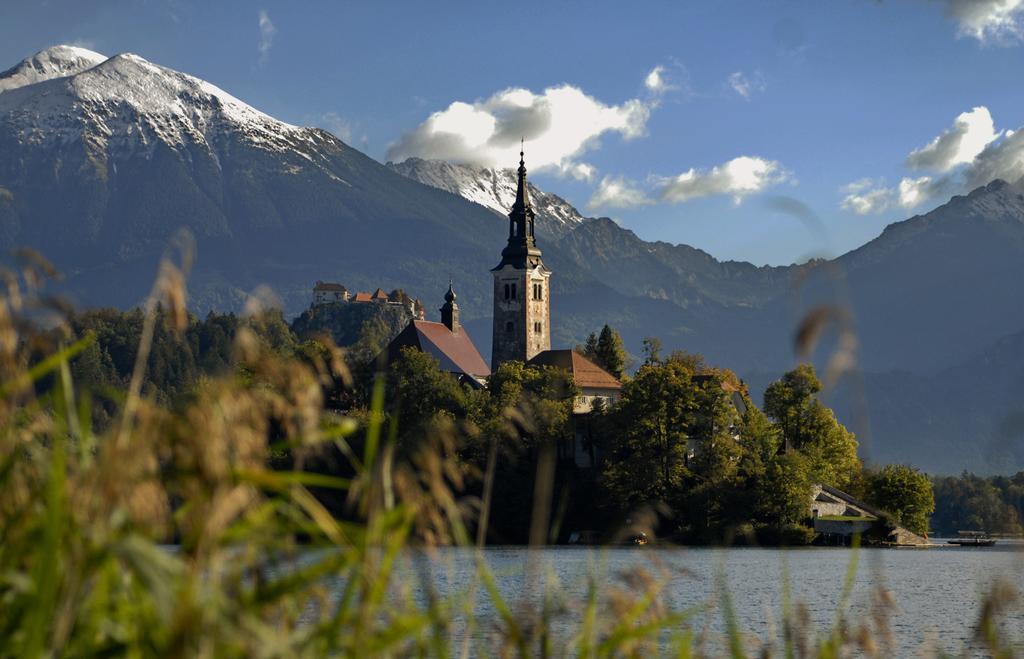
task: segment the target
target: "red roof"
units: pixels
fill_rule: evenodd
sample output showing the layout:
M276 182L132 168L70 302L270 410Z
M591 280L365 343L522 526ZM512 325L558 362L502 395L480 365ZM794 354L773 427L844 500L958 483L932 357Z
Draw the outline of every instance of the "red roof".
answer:
M386 292L382 289L378 288L373 295L373 299L382 299L387 300L388 296Z
M369 302L373 299L370 293L364 292L357 292L353 299L354 302Z
M388 346L389 360L396 359L402 347L413 346L431 355L439 360L441 370L454 373L482 377L490 376L490 370L464 328L457 333L452 333L443 323L419 320L413 320Z
M542 365L551 366L563 369L569 372L575 384L580 387L606 389L621 389L621 383L613 376L596 364L574 350L549 350L540 353L527 362L532 365Z

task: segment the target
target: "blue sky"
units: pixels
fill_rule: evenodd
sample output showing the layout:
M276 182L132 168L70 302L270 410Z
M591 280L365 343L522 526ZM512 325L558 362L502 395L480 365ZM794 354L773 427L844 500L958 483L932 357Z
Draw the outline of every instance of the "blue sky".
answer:
M646 239L689 243L719 257L777 264L850 250L877 235L886 224L925 211L991 176L1018 177L1024 174L1024 133L1014 133L1024 122L1021 30L1024 0L869 0L710 2L202 2L187 0L22 3L0 9L0 69L56 43L75 43L109 55L127 51L206 79L256 107L290 123L323 126L380 161L409 154L514 166L519 133L527 132L527 158L537 185L562 195L588 215L609 215Z

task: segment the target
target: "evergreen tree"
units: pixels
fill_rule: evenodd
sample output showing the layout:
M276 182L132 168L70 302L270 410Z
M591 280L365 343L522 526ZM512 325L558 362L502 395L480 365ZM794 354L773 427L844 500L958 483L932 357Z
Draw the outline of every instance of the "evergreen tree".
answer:
M602 329L596 343L594 361L605 370L616 378L622 380L626 366L627 356L622 339L619 333L606 324ZM590 342L588 337L588 348Z
M576 348L578 352L596 363L598 359L598 334L592 331L587 338L585 344Z

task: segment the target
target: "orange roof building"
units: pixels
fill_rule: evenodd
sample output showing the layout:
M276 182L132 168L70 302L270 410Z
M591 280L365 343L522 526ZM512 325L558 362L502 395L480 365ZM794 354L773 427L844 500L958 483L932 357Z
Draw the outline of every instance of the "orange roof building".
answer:
M399 358L402 348L413 347L438 359L440 369L455 375L461 380L477 387L482 387L491 371L474 344L468 333L460 324L458 307L455 301L455 293L450 285L445 297L445 304L441 309L442 322L437 322L422 320L413 320L406 327L387 347L387 357L389 363Z
M527 364L531 365L556 367L567 371L581 392L574 403L574 414L585 414L591 411L596 400L601 399L607 404L612 404L618 401L622 386L620 381L592 361L574 350L568 349L548 350L535 355Z

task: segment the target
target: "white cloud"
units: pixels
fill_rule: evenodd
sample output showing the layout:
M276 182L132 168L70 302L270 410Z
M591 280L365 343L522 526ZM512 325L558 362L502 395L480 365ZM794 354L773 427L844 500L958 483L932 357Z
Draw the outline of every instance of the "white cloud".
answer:
M578 87L565 84L548 88L539 94L523 88L510 88L499 92L486 99L468 103L456 100L443 110L434 113L417 128L401 137L388 149L387 158L396 161L415 156L490 167L514 167L521 137L525 140L527 165L534 171L544 169L586 180L593 179L596 169L578 159L586 152L598 148L600 138L607 133L616 133L628 140L644 135L653 103L634 98L617 105L608 105L588 95Z
M633 207L655 203L681 203L707 196L731 196L736 204L740 204L745 197L789 180L790 174L777 162L758 157L741 156L707 170L692 169L673 177L651 177L648 182L649 191L645 191L637 184L620 177L604 177L588 203L589 208L605 207L618 208Z
M983 150L987 145L999 137L989 110L983 105L961 114L956 118L952 127L935 138L927 145L910 153L907 159L907 164L910 169L921 170L947 171L959 165L972 162Z
M1012 43L1020 41L1024 33L1024 0L942 0L948 16L958 24L958 35L972 37L983 43Z
M916 178L912 178L906 177L901 180L898 189L898 195L897 199L898 203L902 208L909 209L913 208L922 203L932 196L932 178L927 176Z
M1002 179L1013 184L1024 177L1024 126L1015 131L1009 130L1004 133L1002 138L988 145L965 170L963 174L964 187L969 190L979 186L988 184L995 179Z
M337 113L333 112L327 112L320 116L316 122L318 126L327 130L347 144L352 144L353 130L353 126L351 122L345 119Z
M661 179L660 198L665 201L677 203L700 197L719 195L731 195L736 203L740 203L744 197L787 180L789 175L778 162L758 157L740 156L707 171L701 171L693 168L672 178Z
M561 172L579 181L584 181L589 182L593 180L597 172L594 166L584 163L574 163L566 167L562 168Z
M744 99L749 100L752 94L763 91L767 88L763 77L758 71L750 78L742 72L738 71L731 74L727 80L731 88Z
M588 202L588 208L630 208L653 203L646 193L634 184L621 177L612 177L606 176L601 181L597 189Z
M258 47L259 55L259 63L262 64L266 62L277 30L265 9L260 9L258 16L258 22L260 34L260 39Z
M890 188L884 188L871 179L862 179L843 186L842 191L846 195L841 202L841 208L861 215L878 213L890 208L894 194L894 190Z
M70 42L69 45L76 47L83 48L89 50L97 51L99 48L97 41L93 39L79 38Z
M665 77L665 67L659 65L649 72L644 81L645 86L651 93L658 94L667 91L670 87Z
M910 153L905 161L908 169L929 171L943 176L904 177L897 187L887 187L882 180L861 179L842 188L841 208L863 215L898 208L909 210L939 195L964 193L999 179L1014 183L1024 178L1024 130L997 130L987 107L979 106L959 115L952 126L925 146Z
M877 214L894 208L911 209L919 205L932 196L935 184L931 177L925 176L917 178L904 177L895 188L884 186L883 182L869 179L864 179L851 183L842 189L845 195L841 203L842 208L860 215Z

